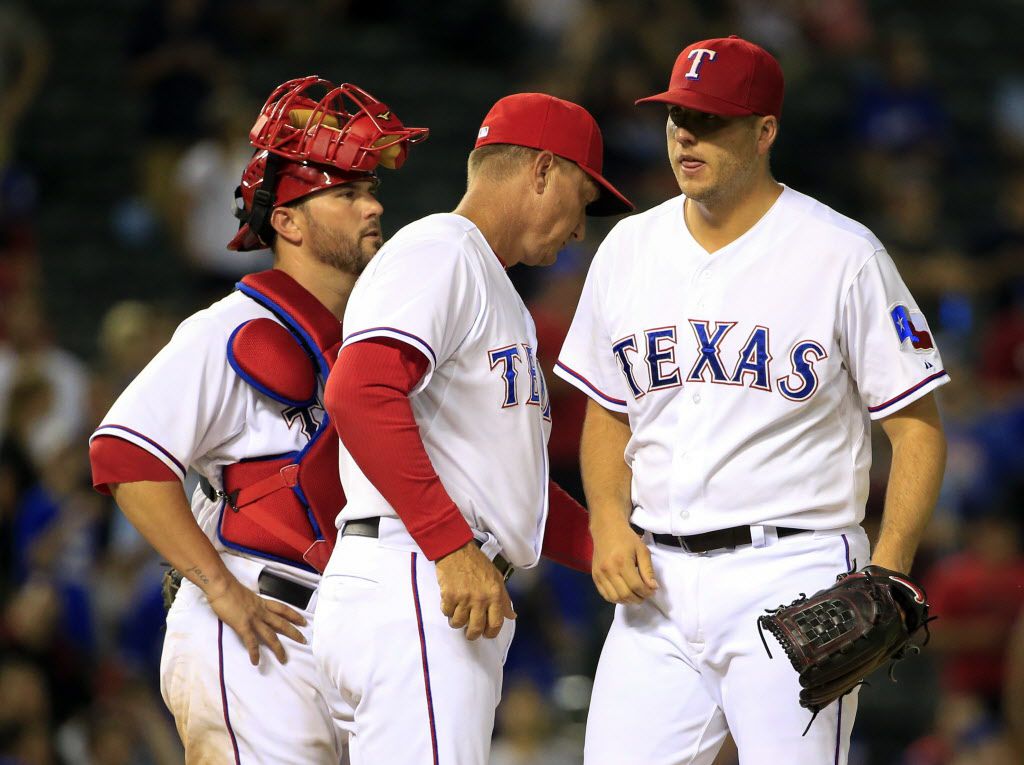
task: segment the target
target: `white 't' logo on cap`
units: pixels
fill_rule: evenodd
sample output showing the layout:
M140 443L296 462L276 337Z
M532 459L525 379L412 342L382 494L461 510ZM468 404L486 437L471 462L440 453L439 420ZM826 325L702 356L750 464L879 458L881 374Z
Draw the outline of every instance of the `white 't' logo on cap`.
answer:
M478 135L478 139L484 138L488 135L489 131L489 126L482 126L479 130Z
M717 55L716 51L709 49L694 49L688 54L688 58L692 60L691 66L688 72L686 73L685 78L695 80L699 79L699 69L705 60L714 60Z

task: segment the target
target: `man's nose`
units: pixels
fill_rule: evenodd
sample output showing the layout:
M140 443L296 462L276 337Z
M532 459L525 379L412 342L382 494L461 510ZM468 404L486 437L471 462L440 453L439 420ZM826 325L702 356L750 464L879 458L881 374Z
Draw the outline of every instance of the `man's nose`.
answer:
M673 136L674 140L682 144L691 144L696 142L696 136L692 129L685 124L683 125L679 125L673 122L672 124Z

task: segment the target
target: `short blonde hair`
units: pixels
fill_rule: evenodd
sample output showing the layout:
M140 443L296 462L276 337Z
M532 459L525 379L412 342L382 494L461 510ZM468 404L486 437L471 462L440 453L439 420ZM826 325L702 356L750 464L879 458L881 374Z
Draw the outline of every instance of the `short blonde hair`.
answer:
M468 160L468 176L471 181L478 175L483 175L493 180L504 180L513 175L523 165L534 160L539 151L532 148L511 144L490 144L474 149L470 154Z

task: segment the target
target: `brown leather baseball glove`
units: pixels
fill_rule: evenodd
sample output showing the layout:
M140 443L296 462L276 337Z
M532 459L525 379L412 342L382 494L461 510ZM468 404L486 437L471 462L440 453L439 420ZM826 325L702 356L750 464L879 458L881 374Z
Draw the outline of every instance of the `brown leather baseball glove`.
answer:
M183 576L177 569L170 567L164 572L161 585L161 591L163 603L165 611L169 611L173 603L182 582Z
M926 594L923 588L906 575L877 566L867 566L860 572L839 574L835 584L809 597L803 595L789 605L771 609L758 618L758 629L770 658L771 654L762 632L765 628L776 638L798 673L801 686L799 704L813 713L811 722L824 707L850 692L878 667L890 662L890 680L896 662L919 651L927 641L929 616ZM920 646L911 639L923 627L926 639Z

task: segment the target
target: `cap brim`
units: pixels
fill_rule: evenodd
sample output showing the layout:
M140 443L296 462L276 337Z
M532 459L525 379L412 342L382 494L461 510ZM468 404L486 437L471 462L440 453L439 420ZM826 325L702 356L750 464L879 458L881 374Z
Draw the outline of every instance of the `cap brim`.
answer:
M581 165L577 166L597 182L600 188L600 196L596 201L587 206L585 211L588 216L600 217L618 215L631 212L635 209L633 203L622 194L609 182L601 175Z
M740 106L724 100L688 89L676 89L636 100L635 105L658 102L678 106L721 116L744 116L756 113L744 106Z

